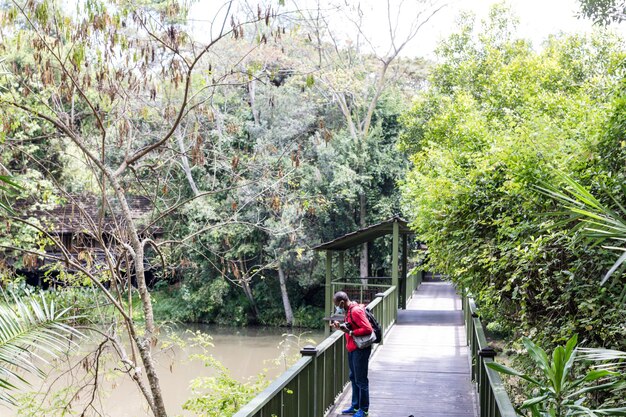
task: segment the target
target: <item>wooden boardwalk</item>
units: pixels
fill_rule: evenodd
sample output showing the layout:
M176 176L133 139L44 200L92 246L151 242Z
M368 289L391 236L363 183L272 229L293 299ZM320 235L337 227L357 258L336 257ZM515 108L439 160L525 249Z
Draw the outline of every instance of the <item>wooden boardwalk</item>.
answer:
M370 383L370 417L476 417L476 398L470 378L469 358L460 300L450 284L442 282L423 282L405 310L399 310L397 323L386 336L384 343L373 355L370 361L369 379ZM330 412L330 416L340 416L340 411L350 405L351 392L349 384L347 389Z

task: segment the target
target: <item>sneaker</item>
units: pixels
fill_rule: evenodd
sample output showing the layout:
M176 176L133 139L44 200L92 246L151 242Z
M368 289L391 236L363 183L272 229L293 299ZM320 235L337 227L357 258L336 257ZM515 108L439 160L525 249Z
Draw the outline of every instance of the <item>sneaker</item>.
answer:
M354 417L367 417L369 412L361 410L357 410L356 414L354 414Z
M341 412L342 415L355 415L360 411L352 406L350 406L350 407L342 411Z

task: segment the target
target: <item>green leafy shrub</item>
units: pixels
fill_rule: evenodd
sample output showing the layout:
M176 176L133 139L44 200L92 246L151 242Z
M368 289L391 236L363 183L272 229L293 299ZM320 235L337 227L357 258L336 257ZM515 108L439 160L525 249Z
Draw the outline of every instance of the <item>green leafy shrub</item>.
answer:
M222 279L212 279L203 284L195 280L186 280L178 287L172 287L152 293L155 300L154 306L155 316L158 320L165 321L214 323L232 325L248 325L248 315L245 309L245 302L238 300L238 295L229 286L228 282Z
M192 397L183 404L183 409L194 412L198 417L230 417L251 400L269 384L264 374L245 382L238 381L231 376L229 371L218 361L210 355L203 355L204 365L216 371L217 376L195 378L190 385L192 392Z
M196 348L200 352L190 355L188 360L201 360L208 369L215 374L209 377L199 377L192 380L190 384L192 395L181 407L185 410L190 411L200 417L229 417L236 413L242 406L246 404L270 383L264 374L260 374L243 382L239 381L232 377L229 370L218 360L210 354L210 350L213 346L211 335L197 331L198 332L190 332L190 337L185 339L171 334L169 343L177 345L182 349Z

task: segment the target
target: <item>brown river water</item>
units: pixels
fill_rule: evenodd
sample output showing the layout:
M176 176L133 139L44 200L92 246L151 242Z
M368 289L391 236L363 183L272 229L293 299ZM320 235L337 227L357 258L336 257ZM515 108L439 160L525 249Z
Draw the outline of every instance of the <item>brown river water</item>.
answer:
M324 339L324 330L293 330L291 335L287 336L288 329L266 328L234 328L196 325L177 329L174 333L186 340L189 336L188 330L199 330L210 335L214 346L209 348L208 352L225 366L234 378L243 382L262 373L271 381L281 374L298 358L300 349L307 344L315 345ZM180 407L191 395L190 382L197 377L215 375L215 371L204 366L203 361L190 359L189 355L202 352L199 348L185 348L171 347L155 353L158 363L158 369L166 407L171 416L193 416ZM126 376L111 372L99 386L104 395L96 404L101 416L116 417L138 417L149 416L146 405L134 383ZM20 413L0 407L0 416L18 416L33 415L28 413ZM45 417L49 413L44 410L37 412L37 417ZM71 415L80 415L81 407L76 407ZM49 379L43 384L47 389ZM91 411L87 415L99 415ZM49 415L60 415L51 411ZM73 383L65 381L65 386ZM32 388L39 388L37 383ZM85 399L81 398L77 403Z

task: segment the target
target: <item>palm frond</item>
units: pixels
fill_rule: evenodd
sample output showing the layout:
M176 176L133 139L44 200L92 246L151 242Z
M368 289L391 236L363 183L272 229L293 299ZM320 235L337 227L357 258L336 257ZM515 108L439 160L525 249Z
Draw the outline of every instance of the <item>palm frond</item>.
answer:
M601 281L601 285L603 285L613 274L626 260L626 253L625 251L612 266L609 270L605 275Z
M567 188L564 192L548 184L536 185L535 189L559 202L561 206L565 208L570 220L577 220L581 223L577 229L581 230L583 235L599 243L608 240L616 241L622 244L626 241L626 209L612 193L607 193L620 211L618 213L605 205L581 185L567 175L559 174L560 178ZM626 252L620 256L601 280L602 285L626 262ZM626 251L626 246L604 246L619 251Z
M626 352L615 350L599 348L579 348L580 355L580 359L597 362L604 362L596 366L596 368L605 369L617 369L622 368L626 369Z
M42 294L21 297L14 294L8 295L4 293L4 299L0 298L0 402L14 404L14 399L10 392L15 389L17 384L27 382L21 375L25 373L44 375L34 362L39 361L47 364L47 359L54 357L76 346L76 340L83 335L66 323L72 318L68 316L68 309L58 310L53 302L48 302Z

